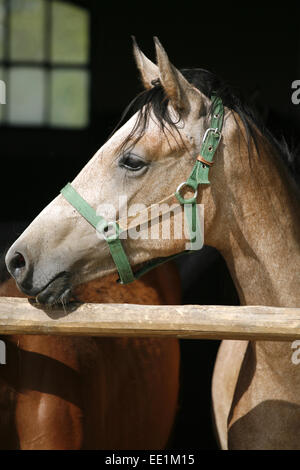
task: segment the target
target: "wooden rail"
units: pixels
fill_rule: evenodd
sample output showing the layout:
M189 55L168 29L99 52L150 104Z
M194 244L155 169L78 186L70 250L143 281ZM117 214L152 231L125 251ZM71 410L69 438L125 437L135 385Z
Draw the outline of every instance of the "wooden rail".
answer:
M65 309L47 309L36 304L30 303L28 299L18 298L0 297L0 334L4 335L17 334L33 334L105 336L159 336L185 338L268 340L292 341L300 338L300 308L283 308L259 306L198 306L194 305L172 306L147 306L132 304L71 304Z

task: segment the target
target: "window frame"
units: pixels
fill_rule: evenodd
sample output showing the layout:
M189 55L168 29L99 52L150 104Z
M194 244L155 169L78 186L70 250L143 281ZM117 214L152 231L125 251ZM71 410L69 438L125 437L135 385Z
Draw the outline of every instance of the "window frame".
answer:
M43 34L44 36L44 52L45 60L19 60L9 59L11 37L10 22L10 0L4 0L5 15L4 20L4 28L5 32L3 40L3 59L0 58L0 66L3 70L3 79L6 85L6 103L3 107L2 112L2 119L0 123L0 130L6 129L35 130L48 131L61 133L61 131L76 132L82 132L90 127L91 123L91 83L87 93L88 105L88 109L87 122L86 126L78 127L70 125L62 126L55 126L50 123L50 114L51 108L50 104L51 96L51 86L50 73L54 70L80 70L88 72L90 83L92 78L91 67L91 54L89 49L86 63L58 62L51 62L51 55L52 17L52 0L45 0L44 21L45 26ZM21 124L9 123L7 119L8 107L10 96L10 90L8 76L10 67L18 68L27 67L25 68L41 70L45 71L45 91L43 117L43 122L35 124ZM90 13L89 37L91 40L91 9L84 1L76 0L61 0L65 3L83 8Z

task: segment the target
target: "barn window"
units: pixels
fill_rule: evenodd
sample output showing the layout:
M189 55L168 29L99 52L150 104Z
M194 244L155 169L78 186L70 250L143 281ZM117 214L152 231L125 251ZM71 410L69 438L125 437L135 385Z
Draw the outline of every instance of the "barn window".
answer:
M82 128L88 125L89 113L89 12L84 8L74 5L70 2L50 0L0 0L0 79L6 83L6 104L0 106L0 123L12 126L36 126Z

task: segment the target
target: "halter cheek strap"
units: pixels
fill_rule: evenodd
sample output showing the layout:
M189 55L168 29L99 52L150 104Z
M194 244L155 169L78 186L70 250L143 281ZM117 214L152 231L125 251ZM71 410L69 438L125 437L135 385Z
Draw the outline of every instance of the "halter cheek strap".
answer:
M104 237L108 245L112 257L117 267L119 274L121 283L126 284L131 282L135 279L128 259L119 237L121 232L119 225L115 222L108 222L104 217L97 215L95 210L86 202L72 186L69 182L61 191L61 193L68 202Z
M190 234L191 250L198 249L193 245L198 242L200 235L200 224L197 209L197 191L200 184L210 184L208 177L210 167L213 165L213 158L221 139L224 115L224 109L222 101L219 97L212 95L212 105L211 109L212 115L210 126L206 131L203 138L201 148L195 164L189 177L186 182L179 185L175 194L179 202L184 206L184 210ZM182 187L189 187L194 190L194 194L192 198L187 199L182 196ZM195 234L194 239L192 238L192 234Z
M203 245L203 235L201 232L200 222L197 207L197 192L199 184L209 184L208 176L209 170L213 163L213 158L221 138L224 114L224 109L222 101L219 97L212 95L212 115L210 128L206 130L202 143L200 151L195 164L189 178L178 186L176 192L158 203L157 205L171 201L175 199L184 207L184 213L188 225L190 237L190 250L166 257L155 259L149 262L141 269L135 273L133 273L130 263L122 245L120 238L120 234L125 231L136 226L140 226L143 220L147 221L151 220L150 213L151 206L142 211L130 219L130 224L126 221L110 222L100 215L97 215L95 210L85 201L69 183L60 192L68 202L103 236L107 243L112 257L118 271L120 278L120 283L125 284L130 283L155 267L173 259L185 253L192 253L195 249L199 250ZM185 198L182 194L184 187L191 187L194 192L193 197L189 198ZM199 248L199 240L202 240L201 246Z

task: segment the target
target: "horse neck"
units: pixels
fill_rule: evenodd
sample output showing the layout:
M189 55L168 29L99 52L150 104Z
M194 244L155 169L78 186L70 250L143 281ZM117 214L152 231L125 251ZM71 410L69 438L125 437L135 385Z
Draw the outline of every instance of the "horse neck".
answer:
M241 303L247 305L300 306L299 274L300 270L300 242L299 194L297 189L277 155L274 147L257 131L259 155L252 141L251 146L252 154L250 158L244 129L229 121L228 125L230 132L224 138L223 154L224 158L220 176L223 181L220 191L220 208L223 218L218 238L219 249L226 261L239 294ZM213 181L211 190L213 193Z

